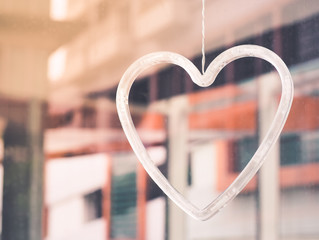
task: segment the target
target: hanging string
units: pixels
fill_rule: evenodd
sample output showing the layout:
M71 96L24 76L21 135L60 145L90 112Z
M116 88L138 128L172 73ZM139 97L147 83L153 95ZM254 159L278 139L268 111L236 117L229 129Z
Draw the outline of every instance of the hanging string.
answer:
M205 0L202 0L202 74L206 73L205 72L205 59L206 61L205 56Z

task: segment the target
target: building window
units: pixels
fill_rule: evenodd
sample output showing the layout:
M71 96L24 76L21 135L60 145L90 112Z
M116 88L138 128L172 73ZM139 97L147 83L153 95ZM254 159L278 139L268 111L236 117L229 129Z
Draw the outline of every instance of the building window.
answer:
M137 205L136 172L131 172L129 173L115 176L114 174L112 177L112 188L111 207L112 205L111 214L112 221L111 224L111 237L115 239L131 239L136 238L137 214Z
M232 147L229 149L233 150L233 164L232 164L234 173L235 172L239 172L243 170L252 157L258 147L258 138L255 136L248 136L241 138L231 143Z
M85 221L88 222L102 217L102 200L103 198L101 189L97 190L84 196L85 212Z
M301 158L303 163L310 163L319 162L319 147L318 149L319 143L319 131L314 131L316 132L310 132L302 135L301 140L302 138L301 147Z
M300 164L305 164L310 163L319 162L319 132L310 132L302 134L292 133L288 133L281 135L280 140L280 166L286 166ZM258 138L255 136L246 136L246 137L238 139L234 141L230 142L229 153L231 157L232 161L231 170L234 172L241 172L250 160L258 147Z
M295 134L283 134L280 139L280 164L283 166L288 165L292 165L302 163L300 137L299 135Z

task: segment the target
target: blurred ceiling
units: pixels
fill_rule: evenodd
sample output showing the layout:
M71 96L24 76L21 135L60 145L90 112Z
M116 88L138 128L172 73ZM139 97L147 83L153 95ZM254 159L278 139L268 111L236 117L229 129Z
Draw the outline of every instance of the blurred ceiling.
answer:
M201 50L201 22L202 0L124 0L120 1L102 0L79 0L75 1L67 0L30 0L22 2L16 1L6 1L0 5L0 45L27 45L31 48L38 48L45 49L51 55L48 61L48 74L50 94L49 101L63 106L67 100L69 105L78 104L83 101L83 97L92 92L115 87L126 69L133 61L147 53L158 51L173 51L190 58L200 54ZM209 51L218 47L230 45L236 41L267 30L302 19L319 11L318 0L206 0L206 50Z

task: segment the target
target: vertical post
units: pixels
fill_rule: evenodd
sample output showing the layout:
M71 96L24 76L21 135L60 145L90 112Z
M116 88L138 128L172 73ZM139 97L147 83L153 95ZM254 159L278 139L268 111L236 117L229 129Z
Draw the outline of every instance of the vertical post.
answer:
M2 239L11 240L43 240L42 231L43 193L43 174L44 154L43 150L44 118L46 110L46 99L48 91L47 70L48 57L50 52L49 50L38 48L35 42L28 41L24 42L23 34L18 34L12 43L6 43L5 46L1 46L0 85L1 92L4 97L0 99L0 114L7 122L3 137L4 143L4 154L3 165L4 169ZM16 1L12 1L12 5L20 6Z
M31 166L30 173L30 206L29 210L30 218L30 239L34 240L38 240L42 239L42 231L43 203L43 183L44 175L43 177L44 163L43 138L44 127L43 124L44 120L43 118L45 110L45 104L43 104L43 101L33 99L29 102L28 111L28 134L29 136L28 147L30 150L30 162Z
M111 205L112 171L112 157L108 155L107 159L106 176L106 182L103 191L103 216L106 222L106 234L105 239L111 239L111 220L112 222L111 215ZM115 108L114 104L103 98L101 98L96 101L95 111L96 109L96 125L97 129L101 130L100 133L103 134L103 130L105 130L108 128L108 124L113 120L109 119L114 116L111 111ZM102 144L99 144L97 150L100 152L105 152L105 149L102 142Z
M107 158L107 164L106 168L107 176L106 182L103 191L103 215L105 219L106 223L106 234L105 239L108 240L110 239L111 229L111 193L112 169L112 159L109 155Z
M260 215L258 238L260 240L278 240L279 213L280 191L279 173L280 167L280 149L279 142L277 142L271 151L260 171L259 176L259 197ZM279 87L280 81L276 75L272 73L258 79L259 113L259 121L260 141L263 139L273 119L278 106L277 98L275 94Z
M4 170L3 193L2 231L2 239L17 240L30 239L28 238L29 232L28 233L29 224L29 185L30 165L27 159L28 150L27 147L27 135L25 126L16 122L9 120L5 129L3 139L4 137L4 155L3 164Z
M5 103L9 106L6 112L8 119L6 128L4 132L4 158L3 162L4 170L3 207L2 238L9 240L42 240L42 234L43 186L43 161L44 157L43 150L43 114L45 107L42 100L32 100L25 102L14 102L10 100Z
M181 194L185 194L187 183L187 158L188 154L187 149L187 144L188 138L187 133L188 129L187 110L187 97L179 97L173 98L169 100L168 117L168 143L169 147L168 154L169 158L168 165L168 178L170 182ZM168 212L168 239L170 240L181 239L185 239L185 216L184 212L171 201L169 201Z

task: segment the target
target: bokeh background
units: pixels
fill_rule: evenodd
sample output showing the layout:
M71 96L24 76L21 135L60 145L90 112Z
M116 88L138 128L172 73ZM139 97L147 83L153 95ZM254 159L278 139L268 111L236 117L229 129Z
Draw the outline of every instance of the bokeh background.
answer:
M230 47L243 44L257 44L271 49L283 59L291 71L295 87L295 94L291 112L280 138L263 167L237 198L213 218L204 222L193 220L171 202L149 177L138 162L127 141L121 128L115 106L116 89L122 75L132 62L147 53L158 51L172 51L186 56L201 70L201 23L202 1L198 0L0 0L0 66L1 196L1 240L167 240L319 240L319 0L206 0L206 66L219 54ZM227 65L221 72L212 86L202 89L193 83L183 69L170 65L161 65L150 68L132 86L129 102L133 121L152 159L162 172L177 189L197 206L204 207L227 188L245 166L256 150L271 122L279 102L281 90L278 74L271 65L259 59L244 58Z

